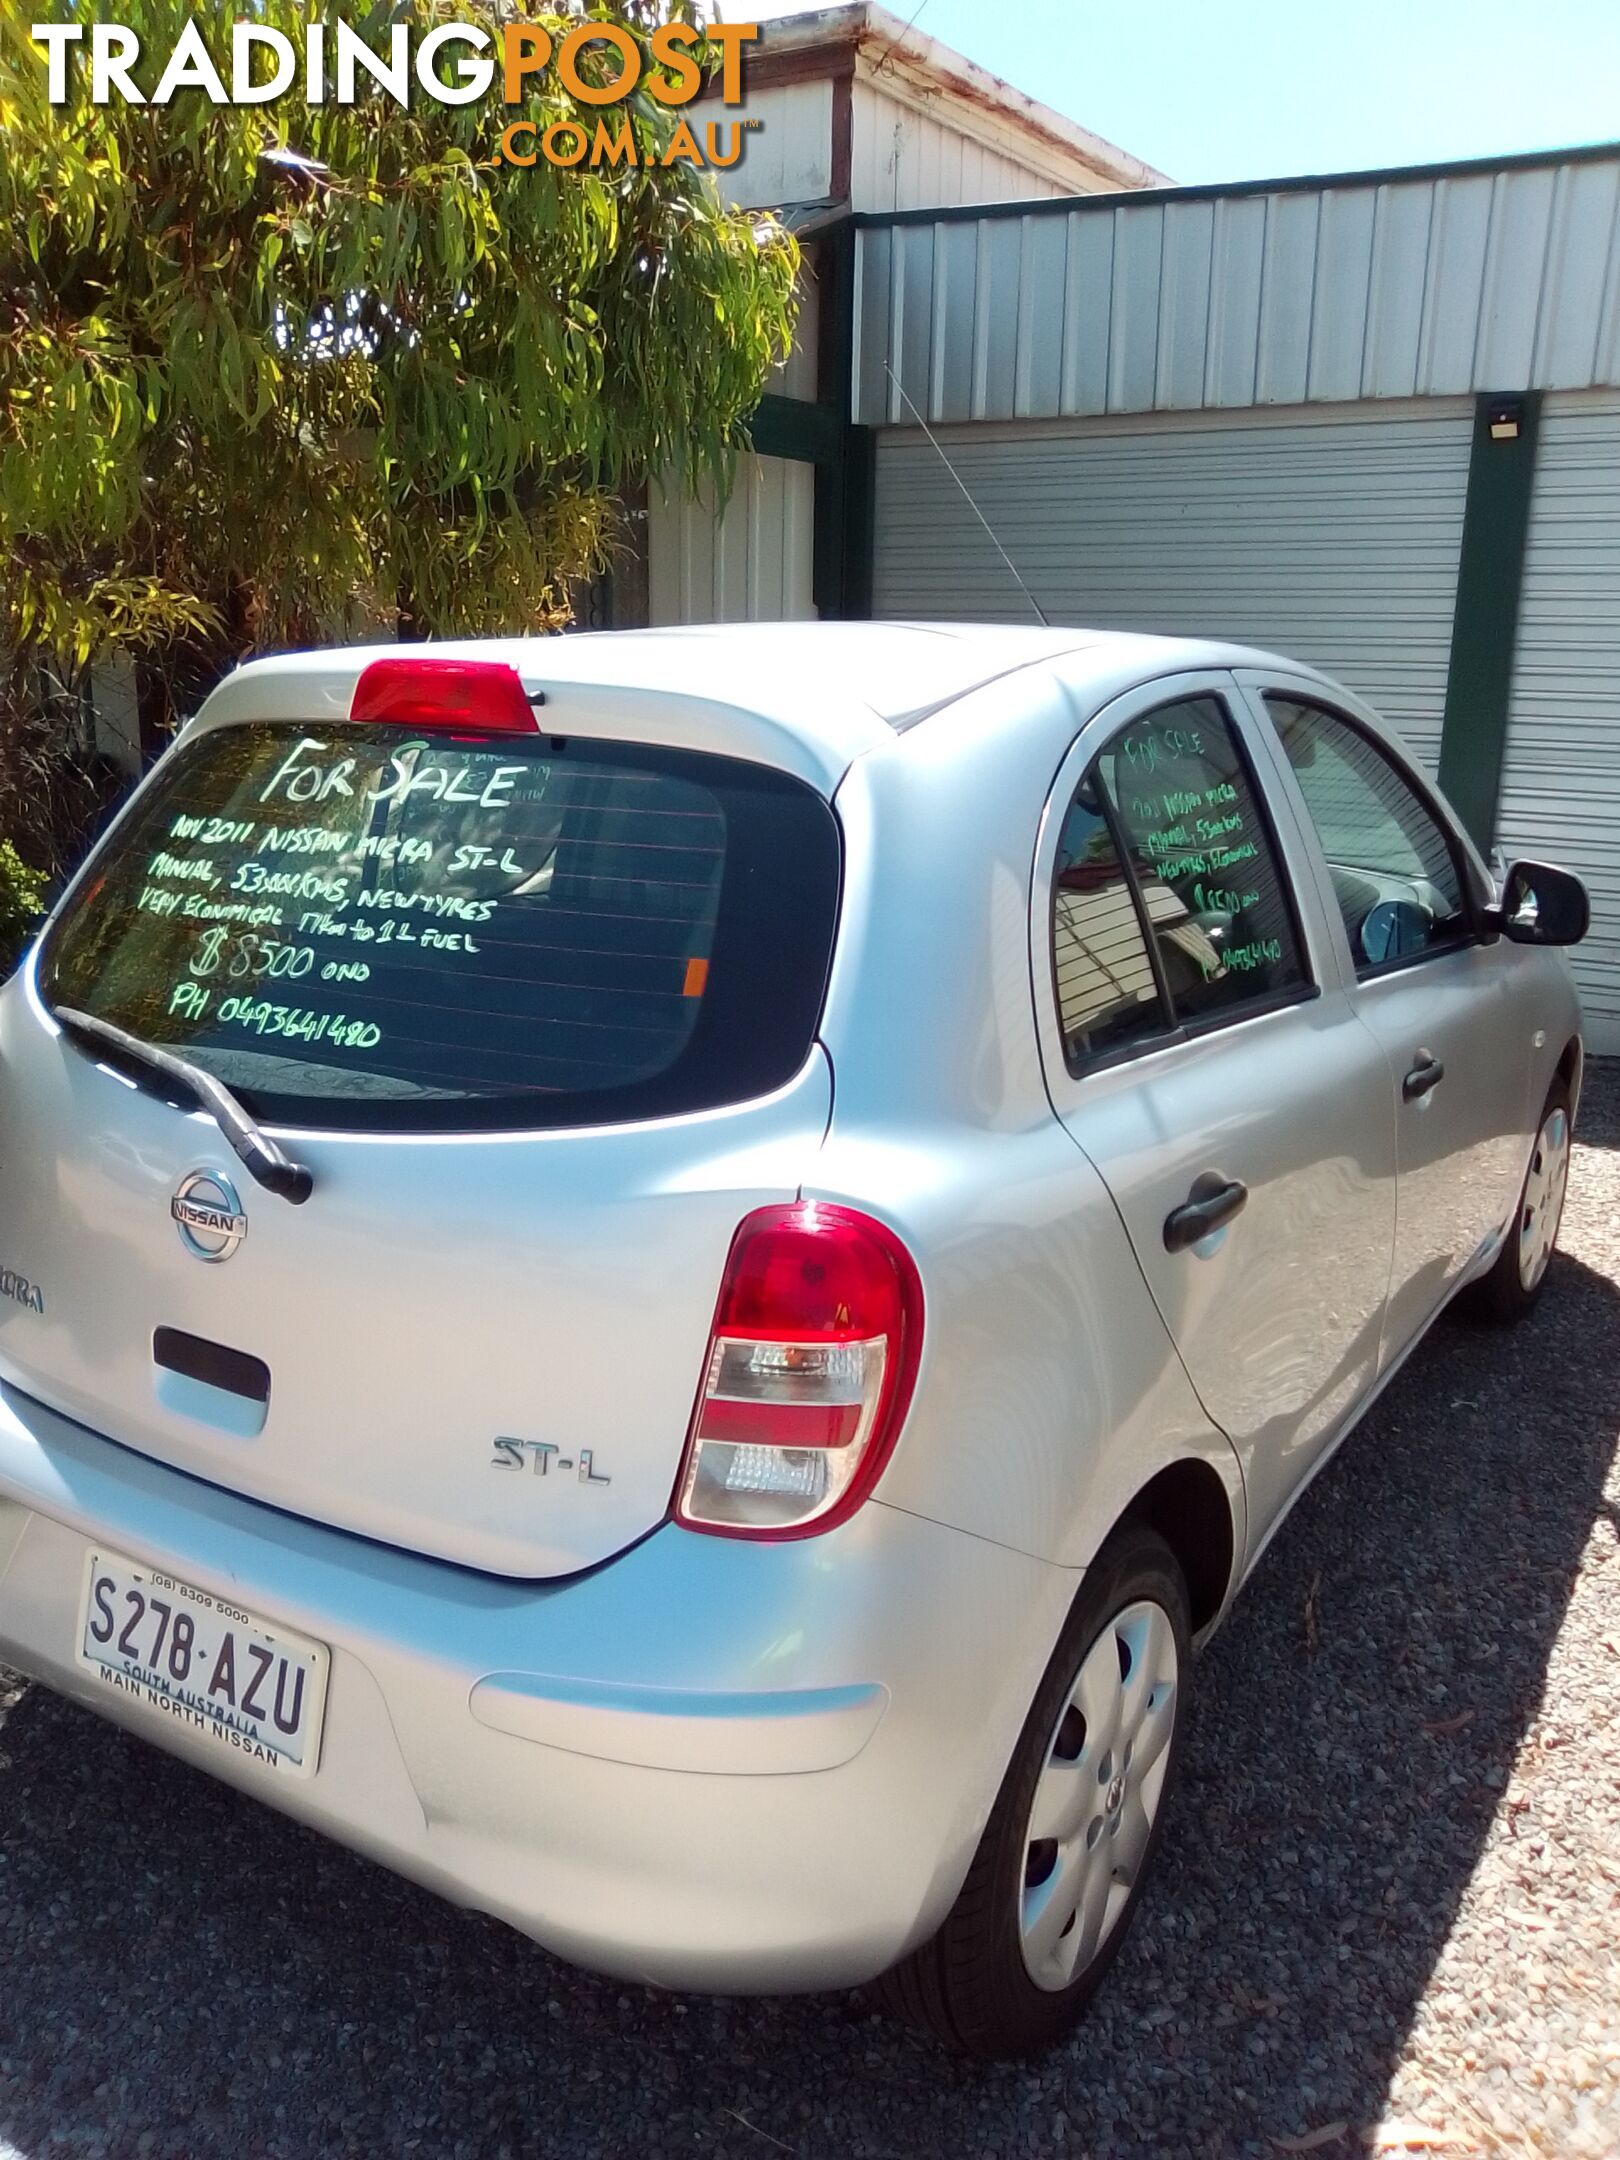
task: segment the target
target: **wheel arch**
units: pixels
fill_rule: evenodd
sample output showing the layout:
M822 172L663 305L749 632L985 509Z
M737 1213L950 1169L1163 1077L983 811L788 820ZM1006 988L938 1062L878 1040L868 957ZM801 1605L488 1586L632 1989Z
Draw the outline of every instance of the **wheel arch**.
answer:
M1203 1634L1220 1615L1234 1586L1241 1534L1225 1479L1207 1458L1187 1456L1163 1467L1138 1491L1108 1534L1138 1523L1153 1529L1171 1549L1186 1581L1194 1635Z
M1566 1044L1560 1056L1556 1070L1556 1077L1564 1081L1569 1093L1572 1115L1578 1110L1584 1066L1584 1047L1580 1036L1574 1035Z

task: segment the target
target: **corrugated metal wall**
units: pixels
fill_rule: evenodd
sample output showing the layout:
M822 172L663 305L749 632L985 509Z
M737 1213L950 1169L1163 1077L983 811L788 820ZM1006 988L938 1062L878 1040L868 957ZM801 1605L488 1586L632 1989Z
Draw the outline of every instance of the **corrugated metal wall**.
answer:
M648 511L649 621L653 626L697 622L814 619L817 613L812 594L814 468L808 464L770 457L746 456L740 460L734 488L723 513L717 516L710 490L687 499L654 496Z
M855 209L881 211L1050 197L1087 187L1078 158L1062 179L1051 176L1056 153L1043 167L994 146L857 78L852 86L850 197ZM1102 184L1090 175L1091 186Z
M888 367L930 422L1281 405L1537 387L1565 389L1620 385L1620 157L1473 173L1185 199L1122 195L1105 205L863 228L860 236L855 418L876 426L911 418Z
M770 376L765 387L772 394L813 402L818 395L819 371L821 250L818 242L810 241L802 249L798 286L799 308L792 349L785 361Z
M1382 408L1304 409L1281 414L946 429L939 439L1052 621L1244 640L1320 665L1379 706L1432 770L1438 760L1472 426L1468 400L1432 400ZM878 448L874 613L891 618L1030 620L1030 609L934 448L914 430L882 437Z
M1593 903L1593 932L1572 957L1587 1009L1592 1048L1620 1054L1620 395L1589 393L1551 397L1543 407L1498 825L1503 851L1560 862L1587 880Z
M827 198L832 188L833 113L836 91L831 80L809 80L749 89L740 113L715 109L715 117L722 125L739 116L755 124L745 134L739 164L714 175L723 197L729 202L753 209Z

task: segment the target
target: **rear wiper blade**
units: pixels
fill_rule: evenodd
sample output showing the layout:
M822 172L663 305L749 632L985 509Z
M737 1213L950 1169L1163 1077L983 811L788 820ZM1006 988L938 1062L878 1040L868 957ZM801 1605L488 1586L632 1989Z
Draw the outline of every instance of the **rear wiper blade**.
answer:
M53 1016L71 1033L113 1050L131 1064L180 1083L215 1120L224 1137L258 1183L296 1205L306 1201L314 1187L310 1168L290 1160L275 1141L263 1133L237 1098L217 1078L172 1051L149 1043L96 1016L65 1006L52 1006Z

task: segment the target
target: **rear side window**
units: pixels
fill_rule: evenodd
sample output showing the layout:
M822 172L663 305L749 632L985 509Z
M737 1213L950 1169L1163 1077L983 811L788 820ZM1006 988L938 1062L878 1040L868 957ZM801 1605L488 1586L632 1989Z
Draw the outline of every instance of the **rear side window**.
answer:
M1126 726L1100 755L1100 776L1112 800L1177 1018L1186 1024L1219 1018L1299 990L1308 982L1280 858L1228 718L1217 699L1206 697L1161 707Z
M807 1055L818 1020L836 918L840 851L831 808L808 786L765 767L697 753L580 739L428 736L405 727L266 723L218 728L180 746L109 841L45 946L40 977L46 999L87 1011L205 1066L266 1118L347 1128L589 1124L676 1114L747 1099L788 1081Z
M1100 1057L1217 1024L1311 992L1281 855L1227 715L1217 698L1200 698L1163 706L1127 724L1091 763L1066 811L1055 864L1052 923L1054 982L1067 1059L1073 1071Z
M1052 925L1056 995L1066 1052L1072 1064L1115 1052L1167 1030L1168 1023L1138 906L1116 842L1115 831L1093 771L1080 786L1066 813L1055 872Z

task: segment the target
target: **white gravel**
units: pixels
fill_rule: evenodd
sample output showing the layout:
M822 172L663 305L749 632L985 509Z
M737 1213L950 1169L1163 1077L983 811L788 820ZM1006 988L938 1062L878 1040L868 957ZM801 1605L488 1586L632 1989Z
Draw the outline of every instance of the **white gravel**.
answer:
M0 2160L45 2156L511 2156L859 2160L864 2156L1212 2156L1417 2150L1608 2160L1620 2139L1620 1069L1589 1081L1564 1244L1543 1308L1511 1337L1442 1328L1298 1510L1200 1671L1186 1766L1159 1877L1102 2000L1070 2047L1031 2067L987 2070L956 2064L876 2018L862 1996L753 2003L669 1998L572 1973L492 1922L459 1913L48 1695L0 1680Z

